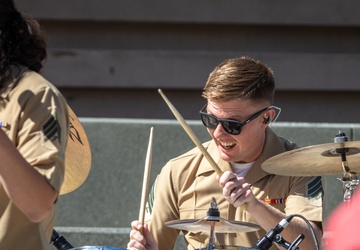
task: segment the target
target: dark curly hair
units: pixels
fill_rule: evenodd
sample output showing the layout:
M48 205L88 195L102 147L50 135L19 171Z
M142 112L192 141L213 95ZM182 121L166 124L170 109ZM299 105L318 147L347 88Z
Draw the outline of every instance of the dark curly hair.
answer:
M43 66L43 61L47 58L45 37L41 30L38 22L30 17L26 17L17 10L13 1L14 0L0 0L0 87L2 87L5 81L11 74L11 65L23 65L34 71L39 72Z

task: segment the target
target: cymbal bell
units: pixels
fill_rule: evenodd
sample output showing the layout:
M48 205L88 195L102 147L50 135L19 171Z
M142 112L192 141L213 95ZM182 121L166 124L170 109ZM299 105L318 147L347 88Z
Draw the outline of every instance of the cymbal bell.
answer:
M68 142L65 153L65 174L63 183L60 191L60 195L66 194L71 192L75 190L81 186L87 178L90 171L91 163L91 152L89 143L84 129L81 123L76 115L72 109L68 105L68 109L70 124L70 131L69 135Z
M315 176L336 175L344 173L343 166L343 161L341 152L344 152L347 164L351 172L360 172L360 141L347 141L345 142L341 142L315 145L296 149L276 155L263 162L261 166L263 170L269 173L286 176Z
M175 220L164 223L168 227L180 230L188 231L193 232L203 232L210 231L213 223L214 226L214 232L221 233L233 233L248 232L260 230L260 226L254 224L236 221L232 221L226 220L220 217L208 216L202 219L195 219Z

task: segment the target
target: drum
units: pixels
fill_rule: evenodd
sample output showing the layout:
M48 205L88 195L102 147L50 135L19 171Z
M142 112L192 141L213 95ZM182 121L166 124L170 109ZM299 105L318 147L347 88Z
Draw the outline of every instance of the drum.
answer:
M251 248L247 248L242 246L217 246L211 249L216 250L248 250ZM207 250L208 248L209 247L204 247L202 248L198 248L194 250Z
M83 247L79 247L68 249L71 250L125 250L127 249L121 248L116 248L104 246L81 246Z

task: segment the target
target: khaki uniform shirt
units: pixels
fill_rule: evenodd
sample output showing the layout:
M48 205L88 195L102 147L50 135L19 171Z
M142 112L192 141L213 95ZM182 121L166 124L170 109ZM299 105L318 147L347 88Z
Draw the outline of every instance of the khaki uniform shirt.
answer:
M64 178L64 160L65 152L69 131L69 124L67 106L66 101L56 88L47 81L40 75L25 68L20 68L14 67L13 74L19 77L16 81L6 84L0 91L0 124L1 128L15 145L24 158L38 171L39 171L54 188L59 191ZM44 249L48 250L54 225L55 213L54 208L48 217L43 221L39 223L33 223L10 201L3 188L0 183L0 249L15 250L25 249L40 250ZM7 166L10 172L12 166Z
M199 150L196 148L168 162L162 170L156 181L155 196L149 224L151 231L159 245L160 250L172 250L180 230L167 227L163 224L173 220L200 219L205 218L213 197L217 203L221 218L225 219L252 223L256 224L255 220L242 206L236 209L226 201L222 193L222 189L215 178L216 173ZM274 200L286 199L286 203L271 204L288 215L293 214L300 214L311 221L322 221L322 203L321 199L322 189L320 177L293 177L273 175L265 172L261 169L262 162L270 157L294 148L294 144L277 137L272 130L268 128L263 152L251 168L245 177L246 181L252 185L251 189L257 198L263 200L267 199ZM226 233L215 234L215 244L221 246L237 246L250 247L267 233L262 229L258 231L243 233ZM195 249L207 246L209 241L210 226L208 232L183 232L187 245L187 249ZM214 141L203 144L222 171L232 171L230 164L222 160ZM278 249L275 243L271 249Z

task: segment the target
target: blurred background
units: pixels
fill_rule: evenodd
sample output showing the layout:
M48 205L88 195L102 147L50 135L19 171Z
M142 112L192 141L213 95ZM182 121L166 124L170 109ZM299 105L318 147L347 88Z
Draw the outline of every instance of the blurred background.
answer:
M198 119L198 111L204 104L201 91L211 70L224 59L246 55L255 57L274 69L277 87L275 104L283 108L279 121L303 122L359 122L360 86L359 82L360 62L360 2L356 0L316 0L290 1L276 0L270 1L248 0L188 0L176 1L158 0L154 1L142 0L64 0L15 0L20 8L39 20L48 35L48 59L44 72L45 76L61 89L74 111L81 117L154 118L173 118L156 90L160 87L186 119Z
M209 136L199 120L198 112L205 103L200 94L209 74L215 66L225 59L247 55L262 61L274 70L277 87L275 104L283 109L274 129L280 135L296 142L303 147L332 142L339 129L345 131L352 141L357 139L355 135L360 133L360 83L360 0L308 0L296 1L274 0L270 1L252 0L152 0L15 0L19 9L38 19L48 38L48 58L43 72L44 76L60 89L84 126L91 148L92 162L90 174L83 185L73 192L60 197L57 206L56 230L67 238L74 246L95 245L126 247L131 221L138 218L145 157L148 142L150 127L154 127L154 150L150 186L167 160L195 147L192 142L181 128L157 91L160 87L181 114L190 124L202 141L208 140ZM329 213L343 200L343 186L336 176L324 176L325 198L323 219L325 223ZM184 242L180 241L175 249L185 249Z

